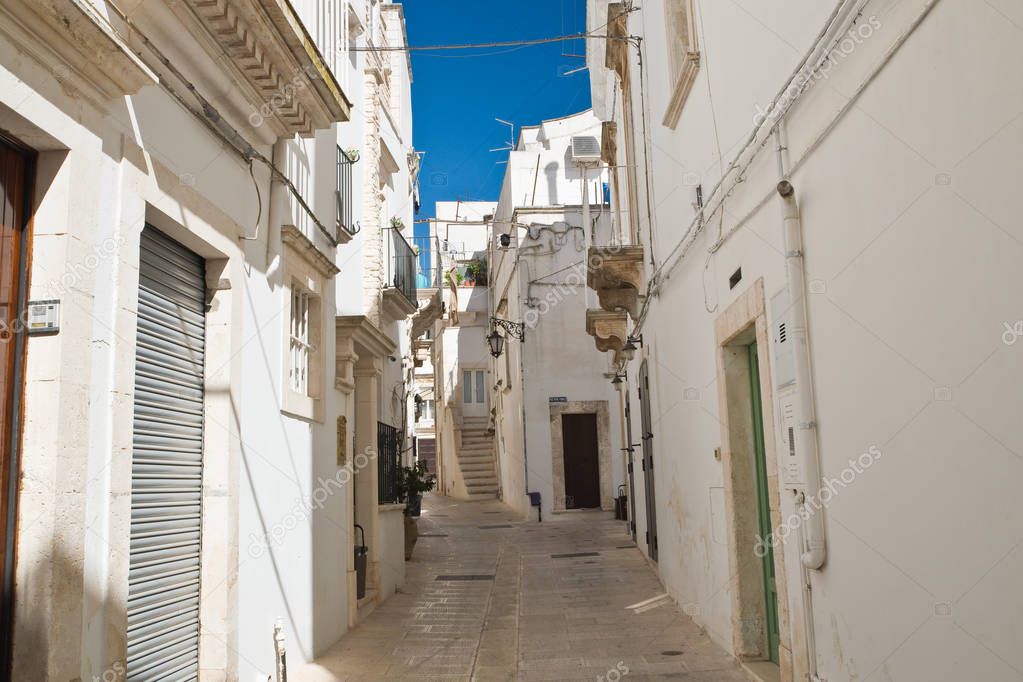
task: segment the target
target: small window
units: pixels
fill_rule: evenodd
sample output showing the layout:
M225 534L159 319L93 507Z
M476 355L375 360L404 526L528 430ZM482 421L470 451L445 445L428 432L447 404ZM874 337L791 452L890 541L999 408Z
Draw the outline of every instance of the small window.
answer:
M473 401L472 378L473 372L470 370L463 370L463 403L472 403Z
M290 347L291 356L290 373L290 383L292 391L305 396L309 395L310 360L313 348L310 339L311 317L311 297L309 293L296 287L292 292Z

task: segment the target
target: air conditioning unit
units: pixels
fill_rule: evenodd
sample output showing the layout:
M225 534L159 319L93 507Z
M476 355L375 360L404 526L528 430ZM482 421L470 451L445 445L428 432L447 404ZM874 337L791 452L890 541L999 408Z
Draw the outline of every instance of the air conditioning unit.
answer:
M601 158L601 149L600 142L596 137L590 136L572 136L571 141L572 159L577 164L595 164L600 162Z

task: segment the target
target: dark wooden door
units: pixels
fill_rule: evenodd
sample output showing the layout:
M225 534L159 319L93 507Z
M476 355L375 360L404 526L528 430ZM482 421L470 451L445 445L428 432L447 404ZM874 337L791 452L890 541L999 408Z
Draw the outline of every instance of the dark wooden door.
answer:
M565 480L566 508L600 508L600 493L597 426L595 414L562 414L562 422Z
M7 671L13 603L14 539L19 468L17 448L20 440L18 430L21 385L19 361L24 343L24 331L18 321L23 308L25 245L24 237L28 159L23 153L7 144L0 137L0 563L3 573L3 589L0 603L0 677L4 677Z
M649 374L647 361L645 359L641 364L638 380L638 393L641 404L641 413L643 464L645 487L646 515L646 540L650 558L657 562L658 556L655 480L653 449L653 440Z

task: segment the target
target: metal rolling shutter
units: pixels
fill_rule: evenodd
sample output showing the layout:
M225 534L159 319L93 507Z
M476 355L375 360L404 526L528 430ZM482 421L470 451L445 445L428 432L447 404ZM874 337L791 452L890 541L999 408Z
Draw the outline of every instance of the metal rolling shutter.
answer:
M204 260L148 225L142 232L135 379L127 649L127 678L133 680L198 680L201 496L205 319Z

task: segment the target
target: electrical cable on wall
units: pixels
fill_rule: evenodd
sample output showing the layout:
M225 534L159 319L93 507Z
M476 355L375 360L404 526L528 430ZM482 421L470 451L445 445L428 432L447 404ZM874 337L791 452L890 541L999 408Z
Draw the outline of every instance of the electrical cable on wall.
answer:
M257 160L264 164L270 171L289 191L310 219L334 248L339 244L335 235L322 224L297 188L290 179L276 168L272 162L259 152L233 127L195 86L149 39L131 20L129 16L115 4L109 0L107 4L132 32L134 32L162 65L183 84L196 99L202 109L202 113L193 109L176 90L167 84L163 79L159 79L160 85L187 111L199 120L213 135L217 137L251 166L252 160ZM127 43L127 38L119 33L111 24L107 25ZM145 61L140 53L135 53L139 58ZM256 237L243 237L241 239L252 239Z

